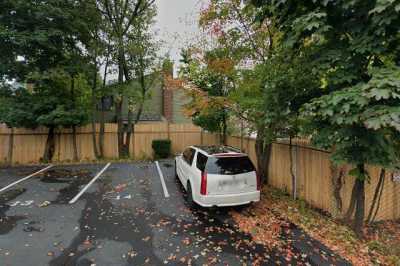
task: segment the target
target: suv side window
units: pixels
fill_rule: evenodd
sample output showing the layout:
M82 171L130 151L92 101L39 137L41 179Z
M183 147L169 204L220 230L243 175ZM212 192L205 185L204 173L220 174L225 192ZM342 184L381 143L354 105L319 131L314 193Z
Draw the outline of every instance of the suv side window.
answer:
M196 165L198 169L202 172L204 172L208 158L208 157L203 154L199 152L198 151Z
M195 154L195 150L191 148L189 148L185 150L183 154L183 159L190 165L192 165L193 159Z

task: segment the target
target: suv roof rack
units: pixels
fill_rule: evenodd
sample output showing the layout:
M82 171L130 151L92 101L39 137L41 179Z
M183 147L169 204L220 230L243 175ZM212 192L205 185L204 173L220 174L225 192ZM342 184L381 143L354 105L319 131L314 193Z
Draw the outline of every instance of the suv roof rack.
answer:
M204 151L210 155L218 154L231 153L241 153L243 152L239 149L235 147L229 146L217 146L219 145L203 146L197 145L193 147L195 147L199 149Z

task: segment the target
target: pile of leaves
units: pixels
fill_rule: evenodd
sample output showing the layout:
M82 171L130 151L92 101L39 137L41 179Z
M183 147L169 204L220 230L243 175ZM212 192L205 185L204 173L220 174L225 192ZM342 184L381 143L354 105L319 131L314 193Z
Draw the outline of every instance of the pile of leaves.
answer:
M302 200L293 200L289 195L275 188L265 187L262 193L261 201L241 211L235 209L231 213L233 218L241 230L252 235L254 240L271 248L278 248L283 247L284 243L281 237L282 228L287 228L288 223L293 223L302 229L312 237L325 245L334 252L355 265L400 265L400 222L381 222L365 227L365 239L359 239L351 229L323 213L310 207Z

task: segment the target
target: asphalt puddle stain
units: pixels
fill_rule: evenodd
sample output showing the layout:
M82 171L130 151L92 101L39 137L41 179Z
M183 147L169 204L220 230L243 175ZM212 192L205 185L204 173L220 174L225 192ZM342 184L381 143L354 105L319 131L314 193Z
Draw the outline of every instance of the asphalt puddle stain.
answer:
M24 216L7 216L6 213L10 208L10 207L7 203L10 201L15 199L20 195L26 192L26 189L12 189L14 190L9 190L4 193L0 194L0 235L3 235L9 233L17 224L17 222L27 218Z
M24 223L24 226L23 231L26 232L43 232L44 230L45 229L40 226L38 226L39 222L35 221L29 221L31 222Z
M93 177L92 172L88 170L80 170L58 169L53 169L43 173L37 177L41 182L48 183L62 183L69 184L67 187L60 189L56 199L50 202L52 204L67 204L75 195L79 193L81 186L86 185Z

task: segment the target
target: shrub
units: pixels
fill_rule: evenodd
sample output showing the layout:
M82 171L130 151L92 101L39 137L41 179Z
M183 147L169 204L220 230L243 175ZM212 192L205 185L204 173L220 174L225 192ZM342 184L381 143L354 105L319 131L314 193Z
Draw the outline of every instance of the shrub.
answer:
M158 140L153 140L152 145L152 147L154 151L155 158L168 158L169 154L170 156L171 148L171 140L165 139L162 139Z

